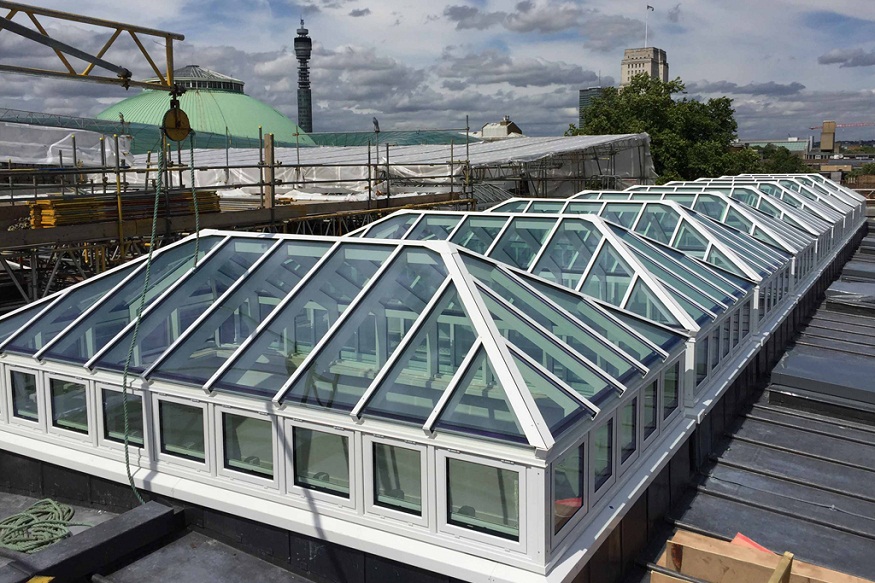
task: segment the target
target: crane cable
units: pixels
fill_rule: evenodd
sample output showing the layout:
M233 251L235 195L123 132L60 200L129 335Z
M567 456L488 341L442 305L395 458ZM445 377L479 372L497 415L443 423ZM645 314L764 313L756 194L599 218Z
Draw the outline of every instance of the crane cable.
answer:
M132 337L125 363L122 384L124 428L124 448L126 472L130 486L136 498L143 505L145 501L134 483L130 461L130 430L128 400L128 379L130 366L139 331L139 327L142 320L142 312L150 281L152 259L157 233L158 211L161 194L164 189L163 178L166 167L166 159L165 142L162 137L162 153L159 159L159 168L153 210L152 224L148 256L147 256L144 282L136 312ZM194 159L194 132L190 134L190 182L195 218L195 247L193 255L193 269L197 264L199 253L200 226L199 215L199 209L195 184Z

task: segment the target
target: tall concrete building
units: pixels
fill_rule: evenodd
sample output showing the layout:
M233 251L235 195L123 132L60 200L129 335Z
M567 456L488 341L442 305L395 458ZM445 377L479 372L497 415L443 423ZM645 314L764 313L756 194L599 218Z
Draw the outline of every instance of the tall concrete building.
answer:
M653 78L668 82L669 68L665 51L654 47L626 49L621 64L621 87L628 85L633 77L644 72Z

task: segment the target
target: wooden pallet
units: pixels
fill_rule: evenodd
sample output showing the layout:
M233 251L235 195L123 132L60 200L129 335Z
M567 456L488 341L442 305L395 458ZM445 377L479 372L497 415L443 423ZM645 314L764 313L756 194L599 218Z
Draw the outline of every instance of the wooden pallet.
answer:
M712 583L874 583L870 580L864 579L794 559L793 554L788 552L782 556L771 552L724 541L682 530L678 530L667 544L665 551L656 564L659 568L651 569L651 583L688 583L692 581Z

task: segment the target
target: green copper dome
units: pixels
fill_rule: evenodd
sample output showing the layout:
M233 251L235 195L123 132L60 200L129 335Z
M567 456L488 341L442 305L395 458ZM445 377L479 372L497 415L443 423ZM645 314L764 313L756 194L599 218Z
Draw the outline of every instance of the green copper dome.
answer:
M301 145L314 145L313 141L289 118L267 105L242 93L243 82L191 64L174 72L175 81L188 89L179 99L181 109L186 113L195 132L228 135L238 138L258 139L260 125L264 134L273 133L278 142L294 143L298 140ZM140 123L160 126L164 115L170 104L169 94L162 91L145 90L141 93L120 101L97 115L98 119L120 121L120 113L126 123Z

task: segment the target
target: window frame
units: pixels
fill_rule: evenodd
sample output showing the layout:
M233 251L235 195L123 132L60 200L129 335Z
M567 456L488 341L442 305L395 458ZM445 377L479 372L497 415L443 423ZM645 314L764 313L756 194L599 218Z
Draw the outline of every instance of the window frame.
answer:
M610 491L617 481L619 470L619 456L617 444L617 438L618 424L616 419L617 409L614 409L609 416L605 417L601 422L591 428L588 433L589 449L587 453L589 458L587 464L587 488L590 501L590 508L595 507L606 493ZM595 478L594 474L595 468L594 461L596 457L596 442L595 433L611 422L612 424L609 436L611 441L611 457L612 471L610 477L596 490Z
M656 377L643 381L638 391L638 396L640 400L639 409L639 450L642 451L648 448L657 438L662 432L662 410L663 412L661 375L656 375ZM649 436L644 436L645 414L645 390L649 388L652 384L656 385L655 411L656 422L656 426L653 431Z
M11 384L7 375L7 368L5 364L0 363L0 423L4 424L8 423L9 416L7 412L10 408L10 400L6 394L11 392Z
M359 496L358 479L358 469L357 432L335 426L322 425L297 419L285 419L283 424L285 448L286 452L284 477L286 481L286 491L290 494L306 499L319 501L346 508L357 509ZM294 428L299 428L342 436L348 438L349 454L348 470L349 482L349 498L338 495L297 485L295 479L295 460L294 456L295 444Z
M527 499L527 466L510 462L470 455L454 450L437 450L435 454L436 467L435 478L437 482L436 496L437 517L436 526L439 533L458 538L467 539L484 543L492 547L500 548L526 554L528 534L527 523L527 513L529 505L525 503ZM452 459L512 471L518 473L519 523L518 541L455 525L449 522L449 483L448 462Z
M208 404L197 399L180 397L164 394L153 394L151 403L153 410L152 420L154 457L158 462L174 466L187 468L206 473L212 473L214 450L210 437L214 432L212 426L212 418L208 413ZM162 451L161 442L161 402L166 402L200 408L203 416L204 448L204 454L205 458L203 462L187 458Z
M95 394L95 430L98 446L109 448L115 450L124 451L124 443L106 437L106 430L105 413L103 407L103 395L104 391L115 392L121 394L122 388L109 384L97 383ZM147 452L149 441L148 426L149 428L148 418L146 414L146 399L142 391L129 387L128 390L129 395L137 396L141 399L140 408L143 421L143 447L133 443L129 443L129 447L130 451L139 452ZM133 410L129 409L129 413Z
M388 438L378 435L362 435L362 448L364 508L367 514L373 514L407 523L428 527L431 521L431 514L433 510L434 487L428 471L429 465L429 452L427 446L410 441ZM420 480L422 507L421 515L404 512L390 507L377 504L375 498L375 462L374 447L377 444L419 451L420 455Z
M683 355L671 361L659 370L659 391L661 408L659 413L660 421L660 431L675 421L681 414L685 406L685 370L683 364ZM673 366L678 366L677 387L677 404L675 408L669 415L665 416L665 375Z
M53 372L45 372L44 385L45 419L47 432L52 435L61 436L65 438L95 444L94 433L95 424L94 409L93 384L91 380L71 375L58 374ZM82 385L85 395L86 416L87 430L83 432L65 428L54 423L54 404L52 392L52 380Z
M589 459L590 453L587 437L575 442L575 445L565 450L551 461L547 474L549 482L547 490L549 494L549 502L547 508L547 523L551 548L555 548L564 541L575 528L588 514L591 506L590 491ZM583 498L581 506L558 531L555 531L554 522L555 502L556 504L555 480L556 463L574 451L580 452L582 448L583 455L583 464L581 469L583 482L582 487L582 494Z
M8 414L7 421L12 425L20 427L24 427L42 432L47 432L45 395L43 393L43 388L44 384L42 371L40 371L22 366L12 365L7 365L4 370L5 394L8 405ZM12 381L12 376L13 372L19 372L32 375L35 380L35 394L37 406L37 419L31 419L14 414L14 401Z
M616 464L618 477L624 475L628 468L634 464L640 456L641 448L641 438L643 431L640 421L641 413L641 395L637 388L633 395L619 403L616 410L616 449L617 447ZM621 417L622 409L635 402L635 410L633 414L633 419L636 424L634 428L635 449L624 462L622 458L622 443L620 442L621 432Z
M235 481L242 481L264 487L269 487L276 490L280 490L280 477L283 473L281 451L279 440L278 422L275 416L223 405L215 405L212 409L213 425L215 429L216 465L216 473L220 477ZM273 476L269 477L230 468L225 465L225 441L223 417L224 413L269 422L271 430L271 450L273 458Z

